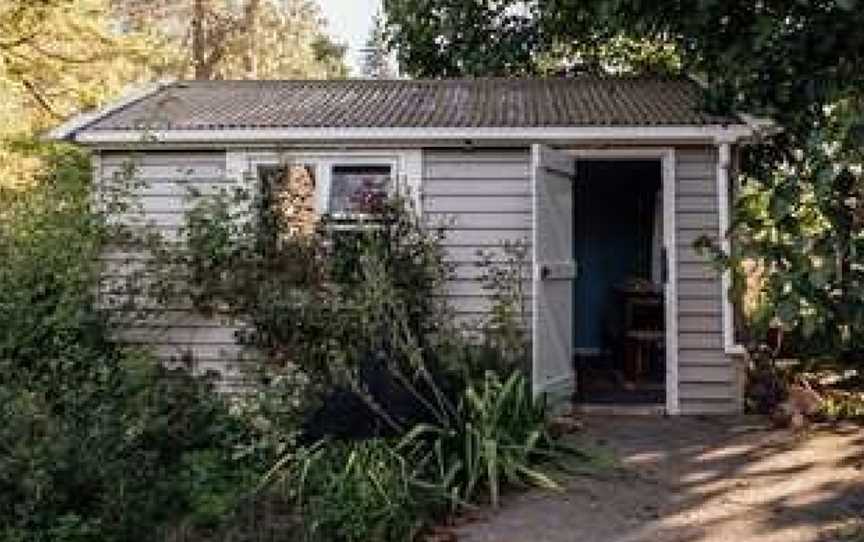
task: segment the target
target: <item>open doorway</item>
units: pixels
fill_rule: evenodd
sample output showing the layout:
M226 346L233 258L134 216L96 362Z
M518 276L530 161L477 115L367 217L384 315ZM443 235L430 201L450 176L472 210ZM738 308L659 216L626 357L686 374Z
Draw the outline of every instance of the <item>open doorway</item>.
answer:
M660 160L578 159L574 192L574 254L580 268L574 287L574 349L579 400L588 403L626 404L664 404L666 392L666 346L664 292L665 270L662 173Z

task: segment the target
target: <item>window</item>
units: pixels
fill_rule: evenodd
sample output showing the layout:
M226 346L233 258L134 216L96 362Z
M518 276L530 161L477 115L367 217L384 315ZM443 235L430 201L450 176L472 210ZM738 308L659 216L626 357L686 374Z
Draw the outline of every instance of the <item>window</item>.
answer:
M373 215L380 209L393 188L392 176L393 178L392 166L376 164L334 164L332 168L330 177L329 198L327 208L330 215L336 218L352 218Z
M393 151L348 150L323 152L313 151L281 154L270 151L258 153L236 152L229 154L229 170L248 171L250 167L256 170L264 199L263 217L266 225L288 236L313 232L324 217L329 217L332 226L342 229L354 229L365 219L373 218L386 198L397 193L412 198L412 206L419 211L419 188L422 151L412 149Z

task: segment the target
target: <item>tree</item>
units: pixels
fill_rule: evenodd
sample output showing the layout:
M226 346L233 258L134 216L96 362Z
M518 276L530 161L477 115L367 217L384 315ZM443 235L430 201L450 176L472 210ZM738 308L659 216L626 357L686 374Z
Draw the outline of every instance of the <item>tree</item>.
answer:
M240 2L225 0L113 0L116 13L132 29L158 28L157 34L180 53L182 60L176 75L180 77L190 76L196 79L316 78L344 77L348 72L344 62L345 47L333 42L326 34L318 6L308 0L244 0Z
M822 117L821 107L850 92L861 94L864 71L864 35L860 30L864 17L855 0L823 0L803 2L741 0L692 2L677 0L540 0L529 3L513 0L490 2L453 2L446 0L384 0L391 45L397 49L401 66L413 76L515 75L548 71L550 67L610 71L649 71L675 66L677 56L680 70L706 79L717 108L736 106L775 116L786 126L796 116ZM652 50L673 62L637 62L623 68L614 58L637 59Z
M31 182L42 161L32 152L33 144L26 140L34 134L79 111L100 105L118 93L126 86L159 77L169 60L171 54L148 35L136 32L118 33L112 29L112 19L107 0L6 0L0 3L0 124L0 187L25 186Z
M533 54L539 45L535 21L520 7L525 3L520 0L501 0L494 2L455 2L443 0L383 0L390 44L395 46L401 71L416 77L443 77L505 75L516 75L534 72Z
M600 73L667 73L680 71L680 57L674 45L663 40L645 39L630 34L602 17L606 10L604 1L571 3L544 0L533 2L518 0L501 0L494 2L469 2L457 3L440 0L384 0L390 46L397 51L400 68L416 77L509 76L589 72Z
M39 127L64 118L73 111L97 105L129 82L157 75L164 54L155 43L138 33L117 34L111 31L110 14L106 0L8 0L0 5L0 86L4 96L4 105L10 113L19 113L14 117L4 117L11 122Z
M385 32L385 25L381 14L379 12L373 19L373 25L363 51L364 56L363 71L363 75L368 78L375 79L389 79L395 77L396 73L389 54Z

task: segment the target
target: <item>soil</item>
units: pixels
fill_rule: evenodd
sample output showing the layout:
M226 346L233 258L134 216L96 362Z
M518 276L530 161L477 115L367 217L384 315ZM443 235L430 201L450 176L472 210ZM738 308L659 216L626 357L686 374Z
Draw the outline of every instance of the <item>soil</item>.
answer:
M803 432L774 429L762 418L746 417L724 418L587 417L584 429L571 437L572 442L592 452L597 464L586 472L562 478L563 492L532 491L507 496L500 511L484 511L482 518L456 529L459 542L798 542L864 541L864 427L853 425L814 426Z

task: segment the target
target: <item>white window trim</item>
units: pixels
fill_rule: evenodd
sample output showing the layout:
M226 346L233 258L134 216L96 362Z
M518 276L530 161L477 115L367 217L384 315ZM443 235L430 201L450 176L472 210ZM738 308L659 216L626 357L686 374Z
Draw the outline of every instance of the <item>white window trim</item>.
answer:
M625 149L567 149L576 159L659 160L661 167L661 179L663 195L663 244L667 257L667 279L664 292L666 339L665 379L666 413L670 415L680 414L679 386L678 310L678 294L676 224L675 204L676 200L676 159L674 147L646 147Z
M422 191L422 149L400 149L396 150L359 150L283 152L271 151L229 150L226 154L226 163L228 175L239 180L251 179L254 184L260 183L258 171L260 167L272 166L276 167L292 163L314 166L316 178L315 200L317 213L322 216L329 212L329 198L332 181L332 170L334 166L347 165L387 165L392 168L395 188L400 191L404 188L407 192L417 213L421 213Z

